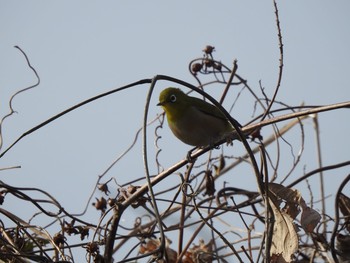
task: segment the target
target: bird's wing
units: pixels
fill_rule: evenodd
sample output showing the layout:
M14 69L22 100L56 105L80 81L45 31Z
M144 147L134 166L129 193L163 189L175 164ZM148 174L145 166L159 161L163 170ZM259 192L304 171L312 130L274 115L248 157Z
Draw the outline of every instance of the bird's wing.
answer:
M224 114L215 106L202 100L198 98L193 97L193 106L197 108L200 111L205 114L207 114L223 120L228 121ZM242 127L242 126L239 122L235 120L237 125L240 127Z

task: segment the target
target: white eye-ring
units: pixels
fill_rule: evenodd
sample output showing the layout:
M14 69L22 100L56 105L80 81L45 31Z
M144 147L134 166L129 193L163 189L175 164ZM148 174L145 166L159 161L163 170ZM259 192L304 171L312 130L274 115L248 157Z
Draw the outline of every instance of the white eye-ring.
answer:
M174 103L175 101L176 103L176 99L177 99L175 95L173 94L171 95L170 96L170 102Z

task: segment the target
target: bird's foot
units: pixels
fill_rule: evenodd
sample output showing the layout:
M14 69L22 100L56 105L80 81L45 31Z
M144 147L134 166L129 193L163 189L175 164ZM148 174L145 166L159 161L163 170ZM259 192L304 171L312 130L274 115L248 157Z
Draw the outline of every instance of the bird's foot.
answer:
M233 139L230 137L226 137L226 145L229 146L229 145L232 146L233 144Z
M196 147L194 148L189 151L188 152L186 156L187 161L190 163L191 163L195 162L196 158L194 158L191 156L193 152L198 148Z

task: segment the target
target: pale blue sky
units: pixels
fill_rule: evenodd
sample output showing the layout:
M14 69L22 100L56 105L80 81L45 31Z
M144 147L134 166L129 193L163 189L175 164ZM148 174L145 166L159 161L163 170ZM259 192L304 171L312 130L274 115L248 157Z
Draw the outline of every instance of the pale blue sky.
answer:
M0 117L8 112L7 103L12 93L35 83L35 77L28 68L22 54L12 46L18 45L25 51L41 78L41 84L35 89L20 95L12 102L17 114L5 121L3 128L4 149L24 132L57 113L83 100L112 89L145 78L151 78L157 74L173 76L195 84L188 71L188 61L203 55L201 51L207 43L216 46L215 57L229 66L236 57L239 67L238 72L257 93L260 79L268 96L272 95L278 76L279 50L273 5L272 1L178 1L174 2L154 1L2 1L0 5ZM21 169L0 172L0 180L12 185L42 188L55 196L69 212L81 211L99 175L110 165L112 161L130 145L136 131L142 125L143 109L148 86L141 86L102 99L69 114L25 138L0 160L0 168L19 165ZM293 105L299 105L303 102L308 105L330 104L349 100L350 40L350 1L309 1L278 1L285 53L283 78L278 100ZM345 109L334 112L321 114L320 119L324 165L348 160L349 113ZM143 175L140 139L132 152L111 171L107 178L116 177L119 183L125 183L130 176L137 178ZM161 157L165 166L172 164L184 157L189 147L176 140L166 127L162 132L164 148ZM311 119L304 124L309 133L306 147L310 149L303 161L307 172L317 167ZM249 122L253 112L253 104L241 100L232 113L242 123ZM328 194L332 194L347 171L343 170L327 179ZM155 106L159 92L163 88L173 84L161 82L157 85L150 114L154 116L162 111ZM25 219L30 217L32 210L23 209L19 214ZM255 189L255 181L252 175L247 180L251 190ZM9 209L13 198L5 202L4 208ZM294 178L299 177L303 171L301 167ZM156 171L154 161L150 170Z

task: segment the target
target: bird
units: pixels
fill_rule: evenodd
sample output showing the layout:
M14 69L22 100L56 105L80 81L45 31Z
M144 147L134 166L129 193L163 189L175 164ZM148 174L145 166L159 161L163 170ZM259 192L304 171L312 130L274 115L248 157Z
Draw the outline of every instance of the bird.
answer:
M180 89L178 88L170 87L161 91L159 98L159 102L156 106L161 106L165 113L169 127L174 135L180 140L186 144L202 148L206 146L211 146L218 141L225 138L235 130L234 128L222 112L215 106L199 98L189 96Z

